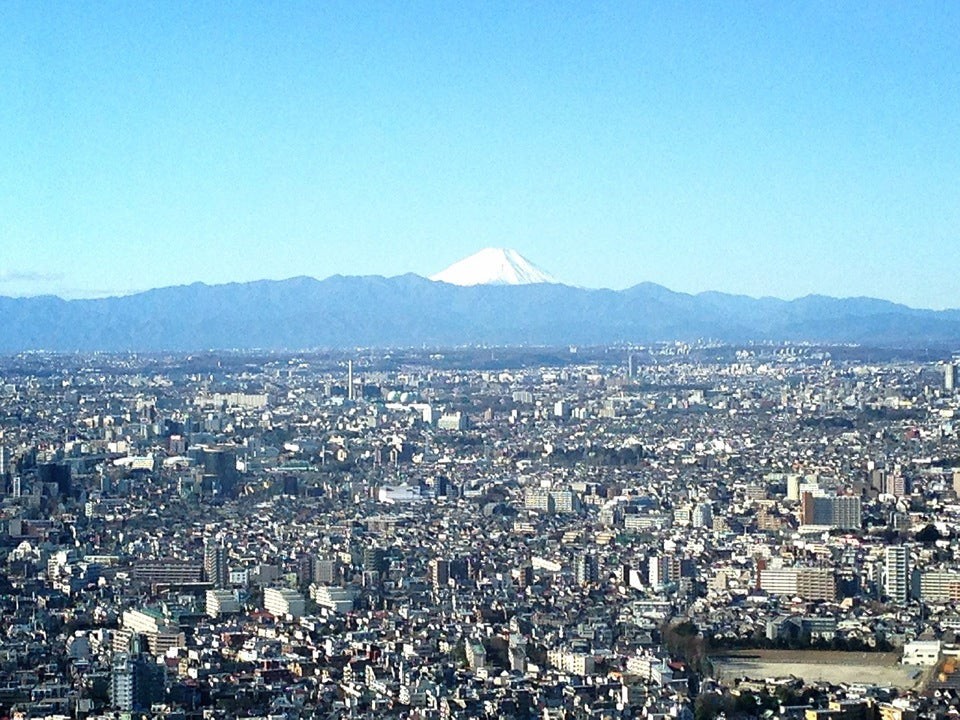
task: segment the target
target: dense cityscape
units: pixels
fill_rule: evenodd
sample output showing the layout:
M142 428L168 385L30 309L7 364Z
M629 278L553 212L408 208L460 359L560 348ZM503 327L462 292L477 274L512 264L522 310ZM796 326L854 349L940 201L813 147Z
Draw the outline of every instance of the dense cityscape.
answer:
M166 355L14 355L2 359L0 563L0 717L343 718L804 718L808 720L906 720L959 714L960 464L955 417L960 402L950 353L875 351L855 346L672 344L649 346Z
M509 2L124 2L16 0L0 5L0 709L3 720L960 720L960 205L957 188L960 147L960 2L861 3Z

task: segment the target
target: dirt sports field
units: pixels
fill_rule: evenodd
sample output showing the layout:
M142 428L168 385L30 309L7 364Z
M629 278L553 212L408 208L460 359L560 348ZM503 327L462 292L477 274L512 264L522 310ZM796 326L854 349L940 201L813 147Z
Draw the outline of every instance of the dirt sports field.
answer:
M898 653L873 653L775 650L756 650L719 655L711 658L718 679L727 682L740 678L759 679L794 676L809 682L823 681L838 684L852 684L856 683L908 689L916 689L921 686L932 669L900 665Z

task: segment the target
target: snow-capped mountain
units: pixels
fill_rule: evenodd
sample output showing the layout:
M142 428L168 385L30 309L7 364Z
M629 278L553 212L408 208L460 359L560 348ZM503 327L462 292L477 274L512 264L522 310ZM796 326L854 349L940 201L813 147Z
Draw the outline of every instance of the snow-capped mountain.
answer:
M515 250L499 248L486 248L451 265L442 271L431 276L430 280L443 282L460 286L489 285L525 285L543 283L559 283L555 278L529 261Z

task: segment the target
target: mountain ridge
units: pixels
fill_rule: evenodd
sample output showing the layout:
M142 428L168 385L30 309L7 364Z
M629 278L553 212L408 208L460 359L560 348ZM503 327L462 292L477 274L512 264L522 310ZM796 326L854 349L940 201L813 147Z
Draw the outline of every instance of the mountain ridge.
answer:
M833 298L820 295L794 299L760 298L709 291L696 294L680 293L653 283L640 283L624 290L578 288L559 284L457 286L409 274L391 277L334 275L322 280L307 276L214 285L194 283L110 298L66 300L51 295L28 298L0 297L0 352L48 351L189 351L211 349L286 349L466 345L552 345L630 342L687 341L705 338L731 342L760 341L798 341L918 346L960 344L960 310L924 310L872 298Z

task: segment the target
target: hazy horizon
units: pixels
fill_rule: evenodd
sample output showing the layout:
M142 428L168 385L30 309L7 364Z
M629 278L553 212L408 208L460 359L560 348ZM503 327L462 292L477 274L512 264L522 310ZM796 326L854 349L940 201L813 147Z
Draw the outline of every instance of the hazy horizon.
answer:
M97 293L93 292L81 295L59 294L55 293L11 294L0 292L0 296L15 299L25 299L43 297L55 297L65 301L80 300L94 300L124 297L159 290L196 285L211 287L225 285L242 285L263 282L281 283L302 278L306 278L321 282L337 276L346 277L372 277L392 279L410 275L414 275L428 282L442 282L419 273L410 272L389 274L371 273L363 275L340 272L321 277L299 273L277 278L260 278L240 281L208 282L197 280L160 286L110 292ZM823 293L812 292L794 296L766 295L753 295L744 293L710 289L695 291L680 290L650 280L641 280L620 288L604 287L587 287L566 282L560 277L557 284L573 288L585 290L606 290L618 292L642 285L655 285L673 292L695 296L703 294L718 293L725 295L746 297L755 300L773 299L789 302L819 296L842 300L861 299L881 300L907 306L912 309L937 311L950 310L960 310L960 304L956 307L943 307L937 308L903 303L876 295L831 295Z

